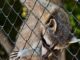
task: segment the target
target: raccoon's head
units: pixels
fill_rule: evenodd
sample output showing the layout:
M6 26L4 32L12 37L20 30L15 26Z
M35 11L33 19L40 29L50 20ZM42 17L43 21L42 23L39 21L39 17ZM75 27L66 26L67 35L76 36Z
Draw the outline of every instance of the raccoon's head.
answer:
M61 8L58 9L54 11L53 12L50 16L49 18L44 25L46 26L42 26L42 31L43 37L48 45L52 45L57 43L59 47L60 46L64 46L67 45L68 41L69 43L69 40L71 29L69 18L66 12Z

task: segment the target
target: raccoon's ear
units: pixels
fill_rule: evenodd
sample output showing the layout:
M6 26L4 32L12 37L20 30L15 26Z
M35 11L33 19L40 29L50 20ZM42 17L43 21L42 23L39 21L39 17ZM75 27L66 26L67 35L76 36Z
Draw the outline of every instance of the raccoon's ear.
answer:
M55 19L50 19L46 24L46 26L52 30L54 33L56 31L57 27L57 23Z

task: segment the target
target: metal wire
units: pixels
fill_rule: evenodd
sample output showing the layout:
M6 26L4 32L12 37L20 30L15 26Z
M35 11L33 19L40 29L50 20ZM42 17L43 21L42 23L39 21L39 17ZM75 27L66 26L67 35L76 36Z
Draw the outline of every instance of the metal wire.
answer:
M40 55L36 52L36 50L37 48L40 42L40 41L38 43L38 44L34 50L31 45L28 41L29 41L33 33L39 40L42 40L37 36L37 35L35 31L34 31L36 27L39 22L42 23L42 24L45 28L45 25L41 22L41 18L42 18L45 11L45 9L48 13L53 14L51 13L50 13L48 9L46 8L49 6L50 0L48 3L46 7L45 7L41 4L39 0L35 0L35 2L32 8L29 12L31 12L26 16L29 16L26 18L25 19L25 20L22 18L20 14L21 14L21 8L20 8L18 13L14 7L16 7L15 4L16 4L16 0L14 0L12 6L8 0L4 0L4 2L0 1L4 4L2 5L4 6L0 7L0 12L5 18L4 22L1 26L0 24L0 32L2 30L4 33L15 46L18 50L19 52L20 49L18 48L21 48L15 45L17 41L14 41L10 35L11 35L12 32L12 36L13 35L12 31L13 33L13 28L16 32L15 31L16 35L16 36L13 37L17 40L19 36L17 36L17 34L21 36L21 37L25 42L25 43L22 49L25 49L27 43L29 45L33 51L33 53L31 57L32 58L35 51L36 53L36 54ZM80 47L78 47L76 52L74 53L68 48L66 48L66 51L71 55L71 59L69 60L79 60L78 54L79 56L80 54ZM33 11L37 3L39 4L44 8L42 13L40 17L36 16L34 12L33 14ZM32 14L37 21L33 29L31 29L29 25L26 23L29 19L29 17L31 14ZM24 26L27 26L30 30L31 31L28 39L26 40L22 34L20 33L23 29ZM80 27L80 23L76 16L73 15L74 9L77 9L75 7L77 6L77 2L75 2L75 4L72 10L73 11L69 11L64 7L68 14L71 15L78 24L79 28ZM16 14L16 17L14 21L15 22L11 22L11 19L10 21L9 17L12 12L12 11ZM5 13L4 11L6 4L9 6L9 12L8 12ZM19 24L19 27L17 27L15 25L17 22L19 18L21 22L21 24ZM6 28L6 24L8 24L9 23L11 27L9 27L7 26ZM10 28L7 33L6 29L7 29ZM20 27L23 28L19 31ZM26 1L23 3L22 4L23 6ZM1 57L0 58L2 60L3 60ZM19 28L18 30L17 28L18 28ZM7 13L7 16L6 14Z

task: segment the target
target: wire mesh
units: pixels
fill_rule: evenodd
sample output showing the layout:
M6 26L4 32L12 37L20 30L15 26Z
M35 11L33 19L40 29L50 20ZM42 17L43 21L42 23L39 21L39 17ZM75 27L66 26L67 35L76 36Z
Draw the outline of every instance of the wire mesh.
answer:
M21 4L19 0L0 0L0 31L3 31L6 36L8 37L9 41L11 41L14 45L15 51L14 49L13 53L18 52L21 50L19 49L23 49L27 48L26 45L29 45L30 49L33 51L31 57L30 56L31 60L35 52L38 56L41 56L41 54L40 54L41 50L40 51L40 53L38 50L37 52L38 46L40 49L42 48L41 47L39 47L40 43L41 39L37 33L36 32L36 28L38 25L38 23L42 24L45 28L45 26L42 22L41 19L43 16L45 12L45 9L49 14L53 14L47 9L48 5L49 7L50 1L47 3L46 4L44 8L44 5L38 0L34 0L33 6L31 6L31 10L26 11L24 14L27 13L26 16L27 17L22 16L21 14L23 13L22 8L23 6L26 7L26 9L29 9L25 6L23 5L25 4L26 0L25 1L25 2L22 3ZM80 50L79 46L80 44L76 43L71 45L70 44L69 48L66 48L66 60L79 60L80 58ZM71 11L67 10L65 6L63 7L69 15L70 16L72 16L75 21L78 25L76 25L80 27L80 23L77 17L75 17L77 16L73 14L75 11L77 4L79 4L79 2L75 2L75 4L72 9ZM38 15L33 11L36 9L36 5L39 5L37 4L41 5L41 8L43 8L42 13L41 12L40 16L36 16ZM36 21L34 27L32 27L26 22L29 22L29 21L31 17L30 18L31 14ZM33 40L30 44L30 42L32 36L38 40L40 41L37 41L37 45L35 49L32 47L31 43L33 43ZM25 38L21 32L25 29L25 28L29 30L30 30L29 33L29 34L28 38ZM18 43L18 47L16 43L18 39L19 41L19 39L23 40L21 41L21 45L19 44ZM0 60L5 60L3 55L2 57L0 54ZM17 57L17 53L16 55L11 58L13 58ZM73 32L75 32L75 30L77 29L73 28ZM7 57L6 59L8 60L9 58ZM56 54L55 57L57 58ZM51 51L53 50L48 50ZM24 0L22 0L20 0L22 1ZM19 60L18 58L17 60ZM33 24L32 22L34 21L31 22Z

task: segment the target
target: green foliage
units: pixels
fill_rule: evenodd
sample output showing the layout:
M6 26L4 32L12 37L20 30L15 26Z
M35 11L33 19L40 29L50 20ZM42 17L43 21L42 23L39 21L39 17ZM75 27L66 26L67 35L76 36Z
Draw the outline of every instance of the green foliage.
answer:
M80 14L79 15L78 13L77 18L80 22Z
M23 19L24 17L25 19L28 14L28 10L27 7L23 6L22 9L21 17L22 15Z
M73 16L70 16L70 23L73 29L75 29L76 24L74 20Z
M80 28L76 27L74 32L77 37L80 38Z
M75 0L65 0L65 6L64 7L68 10L69 13L70 21L72 27L72 30L74 32L75 36L77 36L77 38L80 38L80 26L78 26L78 23L76 22L76 19L77 21L80 22L80 4L78 4L77 2L75 2ZM80 44L79 44L80 42L78 43L71 44L66 52L66 60L77 60L78 59L78 60L80 60L80 50L79 50ZM76 58L73 55L76 54ZM68 51L68 50L70 50ZM71 51L69 52L69 51ZM79 50L79 51L78 50ZM76 58L77 58L77 59Z
M64 6L70 13L69 18L70 16L70 21L72 28L73 31L75 35L79 38L80 38L80 26L78 26L78 22L77 24L76 20L80 22L80 4L79 4L74 0L65 0L65 6Z

